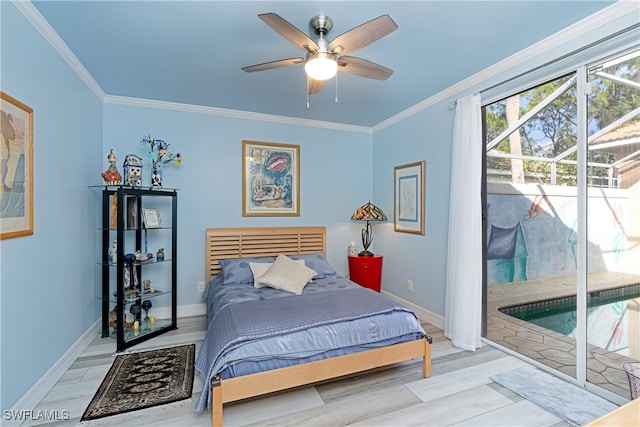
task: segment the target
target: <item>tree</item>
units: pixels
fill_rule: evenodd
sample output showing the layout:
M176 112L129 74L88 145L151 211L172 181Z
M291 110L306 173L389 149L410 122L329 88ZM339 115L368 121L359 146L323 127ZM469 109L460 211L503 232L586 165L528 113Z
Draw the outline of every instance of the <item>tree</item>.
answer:
M515 124L519 120L520 107L519 103L520 99L520 95L514 95L506 99L505 114L509 128ZM511 158L511 173L512 183L517 184L525 184L525 179L523 161L517 158ZM522 156L522 149L519 129L518 129L509 135L509 141L510 153L516 156Z
M610 124L627 113L639 107L640 105L640 91L636 88L602 77L596 74L592 74L590 81L594 90L589 98L589 114L591 121L590 128L601 129ZM640 57L639 57L611 66L606 69L600 70L607 74L614 75L620 78L636 83L640 82ZM637 122L640 118L637 117L629 121L629 123Z
M552 159L560 156L563 161L556 164L557 184L576 184L576 165L570 163L578 158L575 152L566 156L561 156L577 144L577 113L576 88L574 84L524 124L520 129L501 141L494 147L496 151L518 155L538 156ZM589 95L588 122L589 135L594 133L617 120L640 105L640 91L637 86L640 81L640 56L602 69L593 69L589 78L593 92ZM541 103L574 75L568 75L485 107L486 131L487 142L492 140L518 119ZM488 157L487 168L511 173L512 182L523 182L521 173L527 176L537 175L541 183L550 183L550 162L522 161ZM610 164L624 154L623 150L589 150L589 162ZM592 167L589 176L606 176L608 171L601 167ZM640 120L640 116L636 116L620 127ZM609 77L611 74L630 83L626 84Z

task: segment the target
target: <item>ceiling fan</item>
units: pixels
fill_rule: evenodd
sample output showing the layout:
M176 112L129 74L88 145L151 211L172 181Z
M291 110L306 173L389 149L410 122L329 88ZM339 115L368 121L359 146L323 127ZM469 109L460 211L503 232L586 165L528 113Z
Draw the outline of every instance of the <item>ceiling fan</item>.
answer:
M387 15L383 15L371 20L351 29L329 42L325 37L332 28L333 22L329 16L321 15L313 17L310 21L309 26L318 37L316 42L286 20L274 13L258 14L260 19L285 38L299 48L307 51L306 57L289 58L248 66L241 68L246 72L255 72L296 65L304 63L307 76L307 94L314 94L322 91L325 81L335 76L338 70L351 74L372 79L385 80L392 74L393 70L372 62L359 58L346 55L374 42L396 30L399 26Z

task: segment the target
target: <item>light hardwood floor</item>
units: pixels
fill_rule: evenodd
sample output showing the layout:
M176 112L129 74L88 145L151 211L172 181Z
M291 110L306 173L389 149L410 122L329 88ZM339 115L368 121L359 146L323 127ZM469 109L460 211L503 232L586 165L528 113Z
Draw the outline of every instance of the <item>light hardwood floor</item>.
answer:
M411 361L359 375L350 376L342 379L224 406L224 424L231 426L341 426L346 425L369 426L570 426L566 422L490 380L491 375L514 368L525 362L488 345L475 352L462 351L453 347L440 329L424 323L425 330L435 339L432 349L432 377L425 379L421 377L421 360ZM24 422L23 426L45 425L49 427L60 426L211 426L211 412L193 413L193 405L203 387L203 380L196 374L192 398L181 402L81 423L80 418L110 367L115 357L115 341L97 336L35 410L69 411L70 420L46 423L30 421ZM195 343L198 351L205 332L206 320L204 316L179 318L178 329L134 347L132 351Z

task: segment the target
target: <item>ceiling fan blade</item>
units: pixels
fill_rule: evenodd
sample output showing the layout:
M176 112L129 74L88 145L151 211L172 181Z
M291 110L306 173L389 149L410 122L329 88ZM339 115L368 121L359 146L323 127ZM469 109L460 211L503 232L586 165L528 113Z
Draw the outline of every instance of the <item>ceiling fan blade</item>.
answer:
M314 52L318 51L319 48L315 41L314 41L301 31L286 20L274 13L264 13L257 16L273 29L293 44L302 49Z
M367 78L379 80L385 80L393 74L393 70L390 69L378 64L360 58L348 56L338 58L339 70L349 74L351 74Z
M254 72L268 70L301 64L304 62L304 58L299 57L295 58L291 58L278 60L259 64L243 67L242 70L246 72Z
M307 91L309 95L315 94L321 92L323 89L325 82L326 81L315 80L308 77L307 78Z
M330 52L344 55L362 48L374 42L396 30L398 26L389 15L383 15L358 26L340 35L330 42L328 46Z

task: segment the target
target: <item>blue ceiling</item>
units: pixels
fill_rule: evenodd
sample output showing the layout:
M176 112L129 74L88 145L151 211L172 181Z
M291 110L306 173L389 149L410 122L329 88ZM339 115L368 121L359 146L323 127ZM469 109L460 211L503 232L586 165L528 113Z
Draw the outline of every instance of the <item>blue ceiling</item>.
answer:
M610 5L611 1L236 1L35 1L31 2L62 39L107 95L130 97L364 126L373 126L438 93L456 83ZM394 74L385 82L339 73L336 84L330 79L322 93L310 96L310 108L306 109L306 81L302 65L254 73L244 73L240 67L279 59L303 56L305 52L290 43L259 19L256 15L273 11L309 35L309 19L318 14L330 15L334 23L329 40L358 25L383 14L389 14L399 27L396 31L368 46L350 54L394 69Z

